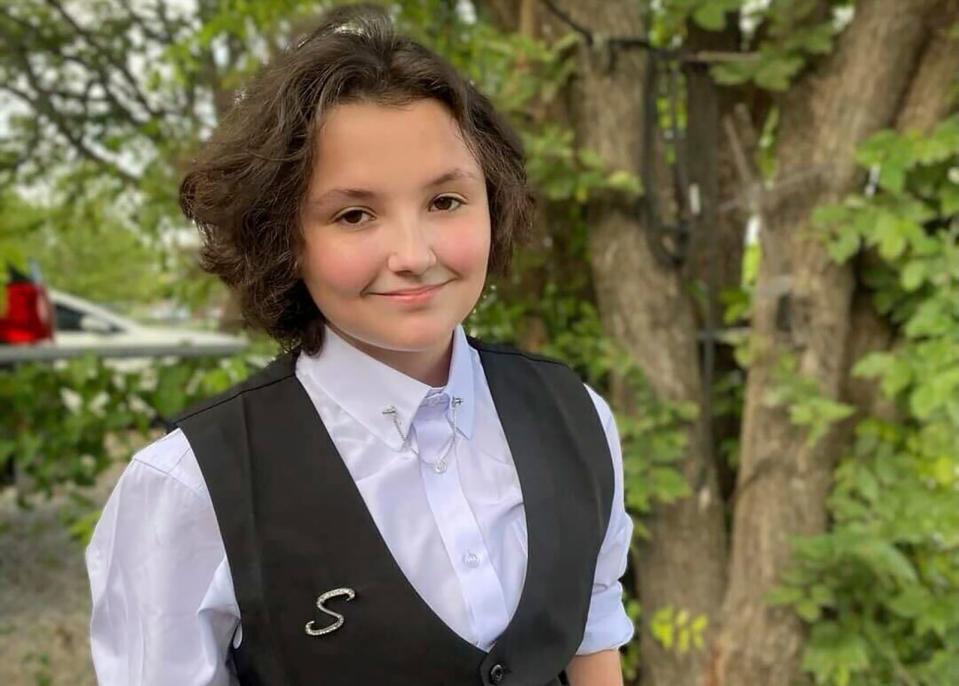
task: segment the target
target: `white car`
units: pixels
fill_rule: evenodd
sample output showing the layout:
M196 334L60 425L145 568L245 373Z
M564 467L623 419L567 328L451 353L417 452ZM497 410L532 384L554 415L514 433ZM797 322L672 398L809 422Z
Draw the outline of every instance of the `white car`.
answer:
M0 345L0 363L34 360L52 360L78 356L90 353L109 358L141 358L164 357L223 356L241 352L249 343L242 337L215 332L145 325L124 317L84 299L49 288L48 292L55 320L54 338L29 345Z

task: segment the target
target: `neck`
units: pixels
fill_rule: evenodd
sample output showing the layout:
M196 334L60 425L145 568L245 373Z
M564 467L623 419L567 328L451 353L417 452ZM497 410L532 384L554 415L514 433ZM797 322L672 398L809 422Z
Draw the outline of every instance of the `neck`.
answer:
M406 375L432 387L441 387L447 385L452 353L452 335L443 343L431 349L412 351L400 351L378 347L353 337L330 324L337 334L350 344L373 358Z

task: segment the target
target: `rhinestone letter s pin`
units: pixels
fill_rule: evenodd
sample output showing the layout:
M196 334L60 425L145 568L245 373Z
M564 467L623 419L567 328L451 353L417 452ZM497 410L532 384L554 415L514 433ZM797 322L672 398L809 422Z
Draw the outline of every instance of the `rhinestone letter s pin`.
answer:
M326 608L324 603L329 600L336 597L345 596L347 602L351 600L357 595L352 588L338 588L326 592L319 596L317 600L317 607L321 612L337 619L334 623L326 627L315 629L313 620L306 623L305 628L307 634L311 636L320 636L334 632L342 626L345 620L343 616Z

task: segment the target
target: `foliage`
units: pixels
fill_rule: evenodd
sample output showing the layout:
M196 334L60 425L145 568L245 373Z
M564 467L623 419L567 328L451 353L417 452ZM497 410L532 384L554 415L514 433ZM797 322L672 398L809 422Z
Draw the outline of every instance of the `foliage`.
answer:
M650 621L650 629L653 635L662 646L667 649L673 649L680 654L684 654L693 649L702 649L704 645L704 635L708 622L708 617L704 615L691 616L687 610L677 610L671 606L667 606L656 611Z
M97 301L124 306L154 301L167 295L172 289L173 275L166 271L161 257L165 251L144 235L131 230L128 224L121 219L108 199L95 199L76 205L67 203L48 206L29 202L10 191L0 201L0 269L9 264L26 273L29 261L35 262L44 277L53 277L56 288ZM0 278L0 285L4 282L5 275Z
M0 439L0 471L13 472L21 486L29 485L19 493L24 496L32 490L50 493L59 484L91 485L96 477L119 453L128 458L131 445L144 440L147 430L191 404L222 390L245 377L251 365L262 361L260 357L238 357L221 359L157 360L147 363L109 363L92 355L55 364L39 363L24 364L0 371Z
M12 266L23 272L27 272L29 255L25 246L28 242L35 240L35 236L42 224L43 220L42 213L33 208L10 190L0 195L0 210L4 219L0 221L0 268Z
M655 26L654 37L662 45L681 43L690 22L703 29L715 32L728 30L731 26L744 30L745 50L728 55L726 59L719 59L713 64L712 74L717 83L728 85L751 84L770 91L785 91L809 61L831 51L834 37L843 25L842 9L849 6L850 2L832 2L831 12L823 13L823 3L812 0L772 0L768 2L749 2L742 0L674 0L666 2Z
M770 600L791 606L812 628L803 666L822 684L860 686L899 683L932 686L955 682L959 673L959 412L959 130L959 117L952 117L926 136L886 131L866 142L859 151L859 163L873 171L876 192L851 196L840 203L819 209L816 220L835 260L844 261L867 250L868 279L877 309L897 325L902 335L894 349L869 354L855 366L856 375L875 380L899 417L864 416L859 423L852 451L839 465L829 505L834 524L828 533L796 542L796 566Z
M811 445L819 441L833 424L851 415L854 410L852 406L832 400L820 393L815 381L799 372L796 357L787 355L780 358L774 371L774 379L764 398L764 402L775 407L785 407L789 413L791 424L807 429L807 443Z

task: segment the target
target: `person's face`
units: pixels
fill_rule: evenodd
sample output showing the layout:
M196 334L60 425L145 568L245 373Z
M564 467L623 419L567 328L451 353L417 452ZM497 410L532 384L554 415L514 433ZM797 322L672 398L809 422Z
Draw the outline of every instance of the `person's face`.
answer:
M490 246L490 215L483 172L467 147L458 126L445 106L434 100L420 100L400 108L361 103L339 104L329 111L319 132L313 172L301 215L305 247L301 262L301 275L316 304L333 328L365 344L392 351L435 351L449 344L451 332L474 308L485 283Z

